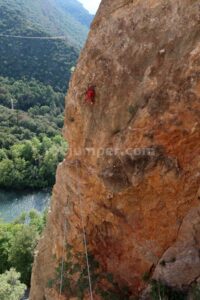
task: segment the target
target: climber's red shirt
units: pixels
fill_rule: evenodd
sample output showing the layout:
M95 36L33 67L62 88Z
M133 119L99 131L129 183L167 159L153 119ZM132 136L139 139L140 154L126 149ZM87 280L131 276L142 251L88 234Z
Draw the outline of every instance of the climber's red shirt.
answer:
M85 95L85 102L87 103L94 104L95 102L95 97L96 95L94 87L92 87L92 86L88 88Z

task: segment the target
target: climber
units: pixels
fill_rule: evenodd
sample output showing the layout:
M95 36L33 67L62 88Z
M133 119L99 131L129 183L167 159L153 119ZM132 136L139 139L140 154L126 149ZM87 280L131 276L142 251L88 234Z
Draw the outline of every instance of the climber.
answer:
M89 104L93 104L91 105L95 104L95 98L96 94L95 92L95 88L94 86L90 86L87 90L85 96L85 102Z

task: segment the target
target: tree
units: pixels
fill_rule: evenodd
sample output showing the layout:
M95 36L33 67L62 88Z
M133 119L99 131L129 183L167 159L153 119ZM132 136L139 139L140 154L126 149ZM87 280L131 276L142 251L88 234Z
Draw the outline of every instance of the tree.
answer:
M57 135L52 138L44 136L37 138L35 137L30 140L26 140L15 144L8 149L1 149L0 152L0 187L5 188L10 188L10 187L18 189L31 188L37 188L35 189L52 187L55 181L55 175L57 166L63 159L65 155L67 147L66 143L60 135Z
M0 274L5 272L13 267L17 270L16 271L21 273L21 281L27 285L31 284L30 283L30 279L33 260L34 252L39 237L46 223L46 212L41 214L33 210L28 213L23 213L12 223L0 223ZM10 298L7 299L10 300Z
M11 266L8 260L8 256L10 244L10 239L12 236L14 234L12 229L13 229L11 224L0 224L0 274L3 273L11 267Z
M21 231L19 231L11 238L10 242L10 246L8 259L11 265L15 268L21 273L22 282L29 284L31 276L32 265L34 257L34 250L36 246L39 236L37 231L35 227L31 226L23 225L21 229Z
M5 186L9 187L12 186L13 182L13 179L12 174L14 171L14 165L13 161L8 159L5 159L0 162L0 175L1 173L0 180L0 186L6 187Z
M0 149L0 161L4 159L8 159L7 158L6 150L4 149Z
M44 215L42 215L35 210L31 210L29 213L29 217L30 223L29 221L30 226L34 227L37 231L40 235L41 234L46 223L46 214L48 213L44 212L43 214Z
M21 283L19 279L20 279L20 273L18 273L14 270L16 269L11 268L10 270L5 272L5 273L0 275L0 300L20 300L22 296L23 296L26 289L26 285Z

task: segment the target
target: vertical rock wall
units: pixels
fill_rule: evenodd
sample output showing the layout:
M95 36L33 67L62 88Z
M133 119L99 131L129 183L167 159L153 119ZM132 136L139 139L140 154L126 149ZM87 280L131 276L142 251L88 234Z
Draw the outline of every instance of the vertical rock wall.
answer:
M83 222L86 232L89 252L99 264L98 269L102 274L112 274L112 287L105 278L100 280L100 286L103 290L116 289L120 299L129 299L131 295L140 295L147 285L142 279L147 273L152 277L176 288L187 287L200 276L200 133L200 1L191 0L103 0L92 26L89 37L71 81L66 103L64 134L70 146L70 150L63 163L58 167L56 184L54 188L51 209L46 230L37 250L32 278L31 300L43 300L72 299L76 290L75 283L79 278L76 272L73 278L73 290L70 294L67 283L59 297L59 276L54 280L57 268L63 257L68 261L71 254L74 263L78 254L84 253L81 217L81 202ZM87 88L92 85L96 88L96 102L93 106L84 103L84 96ZM94 299L107 299L96 291L94 293ZM84 289L85 299L89 299L88 290ZM69 256L67 247L73 251ZM125 286L127 292L121 292ZM96 288L96 280L92 287ZM66 245L62 247L65 239Z

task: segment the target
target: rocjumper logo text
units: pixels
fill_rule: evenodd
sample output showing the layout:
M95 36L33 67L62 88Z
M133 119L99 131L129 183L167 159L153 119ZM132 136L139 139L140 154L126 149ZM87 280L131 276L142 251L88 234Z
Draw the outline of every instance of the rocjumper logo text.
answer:
M121 156L121 157L125 156L129 156L133 158L139 156L139 157L144 156L156 156L156 149L154 148L129 148L125 149L115 148L98 148L89 147L85 148L79 148L73 149L75 148L69 148L68 153L74 156L94 156L98 158L108 156L106 157L119 156L117 157Z

